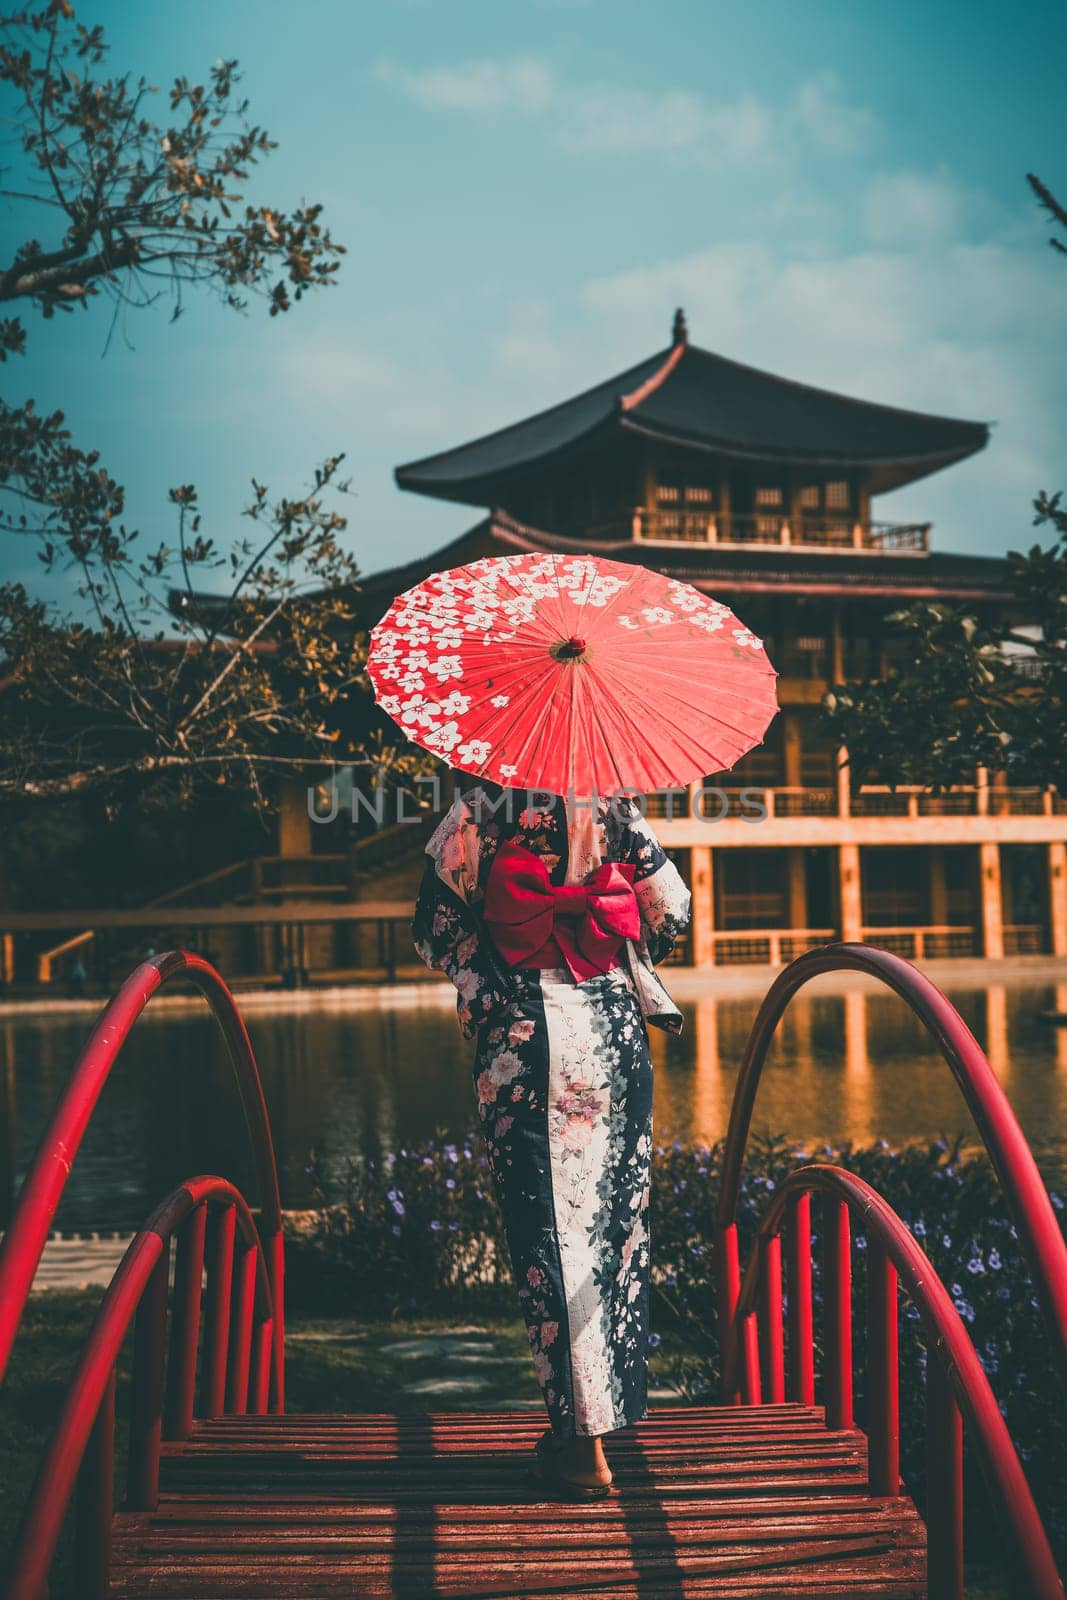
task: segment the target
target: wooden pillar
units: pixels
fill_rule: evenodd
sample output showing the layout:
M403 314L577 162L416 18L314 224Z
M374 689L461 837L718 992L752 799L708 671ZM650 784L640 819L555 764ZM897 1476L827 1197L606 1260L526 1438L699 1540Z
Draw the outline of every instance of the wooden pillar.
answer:
M850 773L847 765L848 755L846 746L842 745L837 748L836 763L837 816L842 817L849 817L851 813Z
M831 630L831 678L833 683L841 684L846 678L844 639L840 604L835 604L832 611Z
M948 910L944 850L941 845L930 845L927 852L928 874L928 913L931 924L944 927L948 922Z
M788 925L793 929L806 929L808 925L807 889L805 867L805 852L802 846L788 847Z
M1000 848L997 842L984 842L979 845L980 895L982 926L982 951L987 958L1000 959L1004 954Z
M801 787L801 730L797 714L787 711L784 715L783 730L784 782L787 787Z
M1059 840L1048 843L1048 868L1051 953L1055 955L1067 955L1067 842Z
M305 857L311 855L311 821L308 810L308 778L282 778L279 788L278 854L284 857Z
M693 966L707 967L715 965L715 954L713 934L715 926L714 911L714 887L712 850L710 846L703 845L690 848L690 886L692 895L691 946Z
M840 938L845 941L862 941L862 883L859 845L852 843L844 843L838 846L838 881L840 924Z

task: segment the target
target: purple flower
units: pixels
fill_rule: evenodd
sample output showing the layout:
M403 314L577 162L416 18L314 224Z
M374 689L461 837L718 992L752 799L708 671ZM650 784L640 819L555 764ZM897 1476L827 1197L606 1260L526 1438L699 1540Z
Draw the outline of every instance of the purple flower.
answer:
M648 1336L648 1346L653 1349L658 1348L661 1343L661 1336L656 1333L650 1333Z
M435 1232L440 1230L442 1226L440 1220L435 1218L429 1224L429 1230Z

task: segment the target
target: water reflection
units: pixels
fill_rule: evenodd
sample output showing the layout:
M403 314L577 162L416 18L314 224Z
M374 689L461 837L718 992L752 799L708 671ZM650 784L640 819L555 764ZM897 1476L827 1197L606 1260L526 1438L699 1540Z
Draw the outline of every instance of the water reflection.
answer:
M468 1047L459 1036L446 990L435 990L414 1003L352 1009L321 1004L315 1010L250 1012L249 1028L261 1065L278 1148L284 1202L299 1207L314 1198L308 1167L312 1151L335 1192L349 1155L372 1155L440 1131L462 1135L474 1122ZM74 1171L57 1224L69 1227L114 1227L135 1224L167 1189L193 1173L213 1171L250 1186L239 1103L213 1023L201 1011L150 1011L134 1031L120 1066L105 1090ZM833 991L819 978L793 1000L771 1045L754 1126L810 1142L887 1138L892 1144L971 1131L961 1095L922 1026L893 993L853 984ZM1039 1020L1040 1010L1067 1010L1067 984L996 984L951 992L950 996L988 1055L1045 1167L1057 1175L1067 1154L1067 1031ZM687 1028L677 1039L653 1030L658 1135L713 1140L725 1131L737 1068L760 997L756 993L705 996L684 1006ZM85 1019L9 1017L0 1022L0 1180L22 1173L88 1029Z

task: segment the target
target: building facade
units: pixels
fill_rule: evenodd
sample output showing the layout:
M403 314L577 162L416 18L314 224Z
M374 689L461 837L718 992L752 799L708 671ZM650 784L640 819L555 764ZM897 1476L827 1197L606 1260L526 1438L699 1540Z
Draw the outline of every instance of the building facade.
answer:
M1005 561L934 550L929 524L893 524L874 517L874 498L971 456L988 443L987 425L881 406L797 384L725 359L691 345L681 312L667 348L586 393L484 438L396 469L401 489L480 507L488 513L467 533L423 560L374 575L364 582L360 605L370 626L396 596L429 573L485 556L529 550L590 551L660 569L722 599L762 638L779 675L780 710L763 744L727 773L708 774L704 786L648 797L649 815L692 886L695 913L689 943L675 958L699 966L786 961L829 938L864 939L911 957L1067 953L1067 801L1056 792L1010 788L983 770L942 796L916 789L850 788L846 753L819 733L817 709L832 682L883 675L892 669L894 646L885 615L922 597L966 604L984 618L1012 611Z

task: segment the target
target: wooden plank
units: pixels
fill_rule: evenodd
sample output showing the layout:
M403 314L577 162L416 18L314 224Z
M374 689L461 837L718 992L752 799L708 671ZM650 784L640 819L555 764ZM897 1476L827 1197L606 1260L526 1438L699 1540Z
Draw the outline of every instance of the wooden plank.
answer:
M819 1407L779 1405L758 1408L682 1407L658 1413L607 1441L617 1487L609 1499L581 1506L546 1500L530 1471L532 1445L544 1428L542 1417L514 1412L353 1417L225 1417L196 1423L190 1441L166 1447L161 1501L156 1511L117 1517L112 1594L127 1600L321 1600L437 1596L442 1600L699 1600L712 1596L867 1596L919 1600L925 1585L925 1529L908 1499L872 1496L866 1486L866 1441L856 1430L828 1431Z

